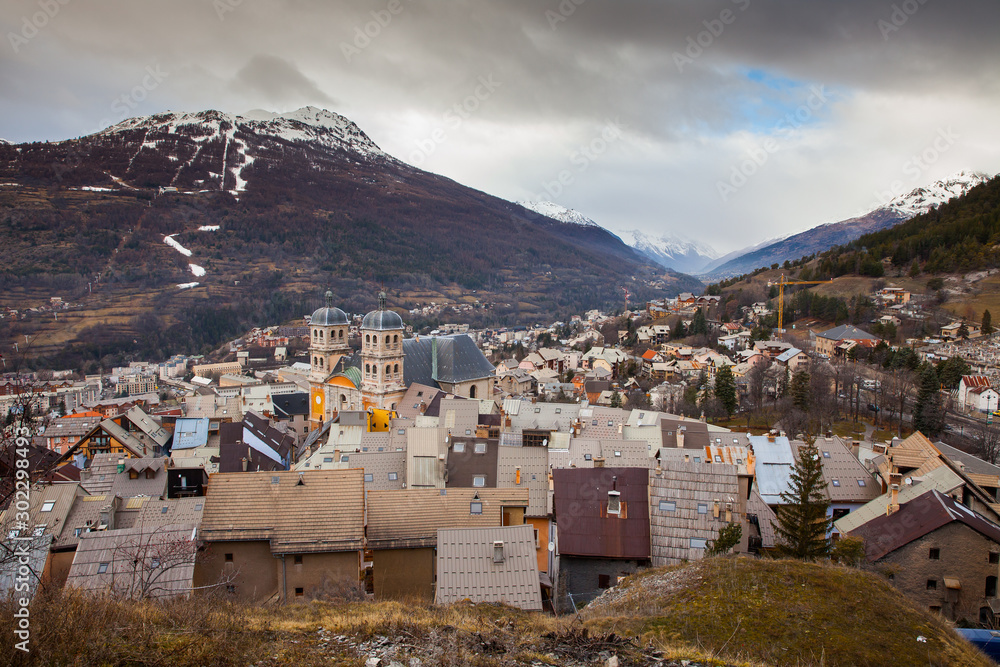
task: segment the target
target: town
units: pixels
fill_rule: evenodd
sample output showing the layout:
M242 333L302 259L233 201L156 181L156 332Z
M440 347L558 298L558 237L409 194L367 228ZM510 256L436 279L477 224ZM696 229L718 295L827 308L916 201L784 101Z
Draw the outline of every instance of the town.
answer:
M610 315L593 310L564 322L483 331L454 323L416 334L381 293L377 310L349 317L326 292L326 305L298 321L254 329L211 355L134 362L105 374L82 376L73 371L7 372L0 390L8 443L23 428L31 443L2 453L5 544L0 586L11 591L17 581L16 543L31 538L31 592L46 584L141 600L217 592L252 605L330 599L500 602L526 610L573 614L635 572L725 553L829 558L880 573L919 606L954 621L994 628L1000 609L997 587L1000 563L1000 432L991 425L997 406L997 344L989 319L945 323L935 335L888 345L906 320L926 320L919 297L889 285L872 294L872 332L845 323L815 331L798 319L794 329L775 326L774 298L739 306L724 296L683 294ZM823 512L811 544L795 544L788 506L802 506L804 492ZM30 501L15 493L19 456L30 461ZM812 467L814 485L804 489L803 475Z

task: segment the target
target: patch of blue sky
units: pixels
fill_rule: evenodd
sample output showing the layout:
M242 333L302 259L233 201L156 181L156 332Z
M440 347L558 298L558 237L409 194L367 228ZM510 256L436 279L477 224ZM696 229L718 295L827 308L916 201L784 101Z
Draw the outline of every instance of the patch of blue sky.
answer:
M822 122L832 110L834 102L843 97L842 92L814 82L802 81L778 75L763 69L747 68L733 73L735 91L730 95L731 122L735 129L761 134L773 134L781 131L796 130Z

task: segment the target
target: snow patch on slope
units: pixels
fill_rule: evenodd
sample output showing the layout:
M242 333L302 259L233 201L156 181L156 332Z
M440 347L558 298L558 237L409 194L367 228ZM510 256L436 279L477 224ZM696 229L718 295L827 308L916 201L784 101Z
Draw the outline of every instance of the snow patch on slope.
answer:
M188 257L192 256L192 251L191 251L183 246L173 238L176 234L171 235L164 237L164 242L168 245L172 247L182 254Z
M196 277L202 277L206 275L206 270L202 267L193 263L189 263L189 267L192 273Z
M205 225L198 227L198 231L217 231L222 227L219 225Z
M577 211L552 202L542 201L538 202L520 201L515 203L525 208L545 216L559 221L586 226L601 227L596 222Z

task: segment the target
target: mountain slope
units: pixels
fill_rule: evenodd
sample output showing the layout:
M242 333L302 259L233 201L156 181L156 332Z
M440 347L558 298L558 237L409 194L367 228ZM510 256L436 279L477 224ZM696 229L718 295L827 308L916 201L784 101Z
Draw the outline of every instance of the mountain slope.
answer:
M826 251L832 247L847 243L863 235L890 228L914 216L925 212L967 192L972 188L988 180L989 175L967 172L960 172L953 177L938 181L926 187L917 188L864 215L839 222L821 225L741 255L715 267L707 269L705 274L713 278L726 278L751 272L758 268Z
M586 226L601 227L597 223L576 210L567 208L552 202L542 201L535 202L525 201L518 201L517 204L529 210L552 219L564 222Z
M372 307L378 287L384 283L397 306L412 307L422 293L480 291L477 299L497 304L489 319L494 323L618 304L621 284L640 296L652 290L645 285L665 278L679 292L701 286L690 276L666 275L604 229L561 222L531 213L519 206L412 167L384 153L354 123L336 114L309 107L287 114L168 113L125 121L96 134L67 142L0 145L0 184L0 206L0 227L9 241L0 248L0 284L14 307L36 306L56 296L103 314L112 303L127 303L138 310L135 316L119 310L97 330L64 331L48 339L63 342L121 341L161 351L191 330L195 346L214 343L243 327L298 316L312 309L327 288L333 289L341 306L358 313ZM144 328L132 320L145 313L158 320Z
M694 242L676 235L653 236L637 230L628 230L619 234L624 242L660 265L683 273L694 274L701 273L705 266L718 258L719 254L712 247Z

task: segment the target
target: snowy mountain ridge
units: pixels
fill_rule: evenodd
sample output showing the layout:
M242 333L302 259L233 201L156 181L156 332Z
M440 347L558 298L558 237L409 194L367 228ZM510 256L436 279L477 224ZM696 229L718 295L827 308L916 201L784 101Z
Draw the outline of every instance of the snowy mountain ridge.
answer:
M919 187L896 197L883 207L898 213L908 218L927 212L933 208L948 202L951 198L963 195L972 188L988 181L992 176L982 172L969 172L964 170L946 179L939 180L925 187Z
M539 201L535 202L527 201L517 201L515 203L527 209L558 221L587 226L600 227L601 225L579 212L552 202L546 201Z

